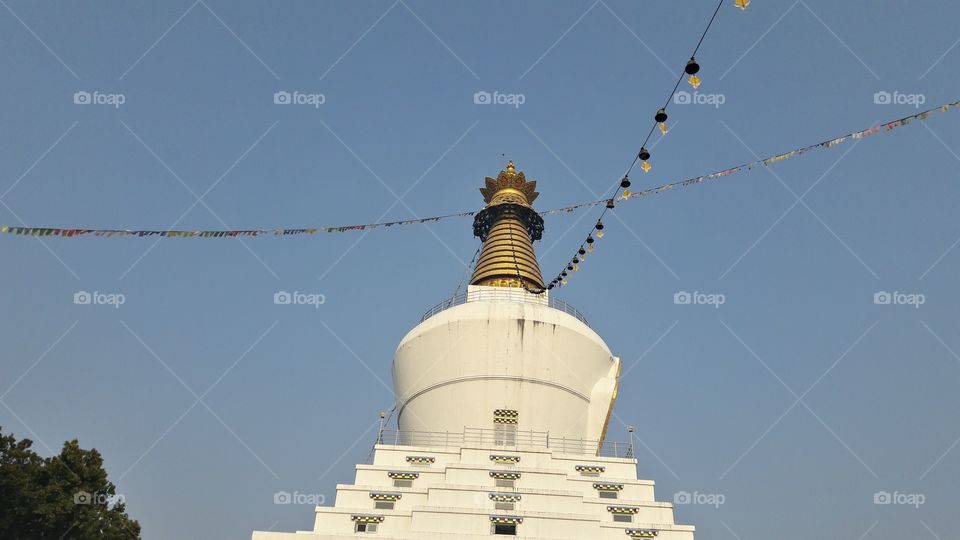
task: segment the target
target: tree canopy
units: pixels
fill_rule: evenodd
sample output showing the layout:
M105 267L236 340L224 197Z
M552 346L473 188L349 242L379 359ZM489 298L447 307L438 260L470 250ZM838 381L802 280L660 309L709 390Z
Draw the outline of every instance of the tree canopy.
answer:
M18 440L12 435L4 435L0 427L0 527L0 538L12 540L50 539L77 540L140 540L140 524L126 514L123 496L117 494L114 484L108 480L101 454L95 449L83 450L76 439L65 442L59 455L43 458L31 449L32 441L26 439Z

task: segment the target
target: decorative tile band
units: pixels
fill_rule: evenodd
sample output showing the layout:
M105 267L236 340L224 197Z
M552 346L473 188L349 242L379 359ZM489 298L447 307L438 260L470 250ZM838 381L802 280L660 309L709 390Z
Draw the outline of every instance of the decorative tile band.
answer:
M494 411L494 422L504 424L518 424L518 412L515 410L498 410L500 409Z
M497 493L490 493L489 496L490 499L496 502L516 502L521 499L521 495L517 494Z
M381 515L352 515L351 517L352 521L360 523L382 523L385 519L385 517Z
M575 468L578 472L587 473L593 473L597 474L605 472L605 466L583 465L576 465Z
M521 459L521 456L503 455L489 455L490 460L499 463L519 463Z
M406 456L406 460L408 463L421 464L431 464L436 461L435 457L429 456Z
M616 514L636 514L640 511L639 507L627 506L608 506L607 509L610 512Z
M402 494L398 493L375 492L371 492L369 495L371 499L378 501L396 501L402 498Z
M490 517L490 521L497 524L518 524L523 522L523 518L518 516L495 515Z
M489 476L499 479L518 479L521 477L521 473L512 471L491 471Z
M653 530L639 529L629 528L624 530L627 535L633 538L655 538L658 534L658 530Z
M619 491L623 490L624 486L623 484L615 483L594 483L593 486L594 489L604 491Z
M415 472L392 471L387 473L390 478L397 479L409 479L411 480L419 478L419 473Z

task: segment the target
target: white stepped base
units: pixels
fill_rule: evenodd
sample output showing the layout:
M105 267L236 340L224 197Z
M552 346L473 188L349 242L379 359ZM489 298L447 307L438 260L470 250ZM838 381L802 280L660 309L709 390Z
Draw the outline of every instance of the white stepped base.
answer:
M338 485L335 507L317 507L314 530L285 533L255 531L252 540L330 540L368 538L383 538L401 540L452 540L456 538L510 538L492 533L492 515L523 519L516 524L516 538L569 540L578 539L629 539L628 528L655 532L658 540L693 540L695 527L674 524L672 503L654 501L654 482L636 478L636 460L559 454L543 448L483 447L461 447L455 448L376 445L373 465L358 465L355 484ZM373 517L379 521L376 533L355 533L354 516ZM399 494L393 509L376 509L371 493ZM513 488L498 486L491 472L520 473ZM492 495L520 496L512 509L496 509ZM397 487L391 473L416 473L410 487ZM594 484L618 486L617 499L601 498ZM616 522L611 507L629 514L631 522ZM494 462L492 455L520 457L517 463ZM594 468L593 472L578 470L578 466ZM431 463L417 463L424 458L433 458Z

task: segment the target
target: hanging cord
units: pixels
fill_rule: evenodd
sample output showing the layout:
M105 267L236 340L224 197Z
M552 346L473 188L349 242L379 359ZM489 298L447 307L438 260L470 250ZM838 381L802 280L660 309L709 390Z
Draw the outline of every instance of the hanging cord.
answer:
M454 293L454 297L458 295L462 286L464 282L468 277L471 273L474 264L477 260L479 254L480 254L483 245L482 241L479 247L478 247L466 269L466 273L458 285Z
M693 61L702 44L708 32L712 26L725 0L719 0L716 7L699 39L697 44L689 60ZM607 211L615 207L615 201L621 188L621 181L617 181L612 192L612 196L607 198L607 203L603 209L593 229L590 234L597 229ZM686 74L686 66L685 66L661 109L665 110L669 106L675 95ZM655 121L641 144L641 152L644 150L659 122ZM627 178L634 168L640 159L640 153L636 153L633 158L623 178ZM578 253L584 247L582 242L577 251Z
M383 429L382 426L378 431L378 435L371 449L367 459L367 464L372 464L376 445L381 443L382 439ZM383 420L383 426L386 427L389 423L392 418L393 414L396 410L396 403L393 408L389 412L388 416Z
M396 410L396 403L393 408L389 411L388 415L384 421L384 426L388 426L390 421L391 420L393 415Z
M699 50L708 32L715 20L724 0L720 0L700 38L695 48L690 56L692 60ZM662 108L666 109L673 99L686 74L685 70L681 70L681 72L674 87L667 98ZM658 123L654 122L649 131L641 146L643 149L647 145ZM639 155L635 155L627 171L625 176L629 176L639 159ZM615 199L616 195L619 190L619 182L616 183L614 190L613 198ZM604 208L600 217L602 218L609 208Z

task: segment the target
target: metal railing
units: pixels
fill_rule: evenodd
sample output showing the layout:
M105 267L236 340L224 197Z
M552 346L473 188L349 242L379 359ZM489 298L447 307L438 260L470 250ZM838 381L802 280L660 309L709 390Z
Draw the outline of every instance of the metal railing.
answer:
M462 432L439 432L384 430L380 432L377 443L382 445L457 448L465 446L500 447L514 449L521 447L550 449L564 454L621 458L634 458L633 444L626 442L585 440L551 436L549 432L527 431L504 432L492 429L474 428L464 428Z
M421 322L441 312L464 303L480 301L499 301L520 302L544 305L548 307L562 311L574 317L589 326L588 321L579 311L565 301L546 294L542 295L535 295L520 289L503 288L502 290L474 290L456 295L441 302L430 309L421 317Z

